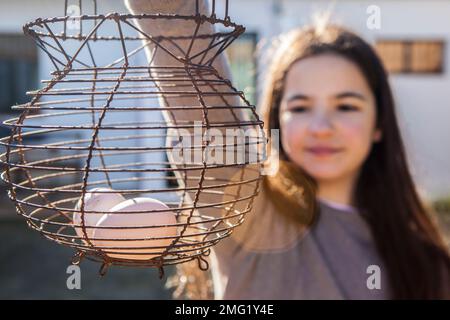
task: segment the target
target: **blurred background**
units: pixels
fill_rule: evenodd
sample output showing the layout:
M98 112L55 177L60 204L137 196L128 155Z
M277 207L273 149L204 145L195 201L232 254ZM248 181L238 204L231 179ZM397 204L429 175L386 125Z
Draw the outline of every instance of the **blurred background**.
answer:
M344 1L300 0L230 0L230 14L233 20L245 26L247 31L226 50L233 73L233 82L238 89L243 90L250 101L257 106L259 94L263 85L263 75L265 66L264 53L273 38L283 32L310 22L321 12L331 12L331 21L339 23L355 31L376 47L386 66L397 104L397 112L414 180L422 197L436 210L440 224L448 237L450 232L450 127L447 123L450 119L450 51L448 47L450 40L450 1L411 1L397 0L373 1L351 0ZM5 184L0 183L0 299L169 299L172 291L164 287L164 280L159 280L157 270L133 268L129 269L113 267L103 279L98 274L99 264L87 261L82 261L82 290L68 290L66 286L66 269L73 254L72 250L46 240L26 226L25 221L15 213L15 209L7 197ZM39 17L64 16L64 0L0 0L0 122L19 115L9 109L14 105L28 102L30 98L24 92L42 87L41 79L48 79L53 68L45 53L39 51L32 41L22 33L22 25ZM100 13L126 12L122 0L98 1ZM2 124L0 131L2 137L10 133ZM166 274L170 275L174 270L167 267ZM109 54L96 52L98 56Z

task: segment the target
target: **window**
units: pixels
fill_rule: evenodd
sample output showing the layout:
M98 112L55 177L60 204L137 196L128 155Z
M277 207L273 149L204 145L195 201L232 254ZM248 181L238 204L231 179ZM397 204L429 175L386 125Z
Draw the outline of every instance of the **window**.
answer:
M380 56L388 72L393 73L443 73L444 41L414 40L382 40L376 42L376 49Z
M257 100L256 93L256 69L257 71L256 59L254 55L256 47L257 37L256 33L248 33L248 32L238 37L225 51L229 59L234 85L238 90L242 90L251 104L255 105Z
M0 114L6 114L16 112L20 112L11 110L11 106L28 102L32 98L26 95L27 91L37 88L38 84L37 73L37 49L33 41L24 35L14 34L0 34Z

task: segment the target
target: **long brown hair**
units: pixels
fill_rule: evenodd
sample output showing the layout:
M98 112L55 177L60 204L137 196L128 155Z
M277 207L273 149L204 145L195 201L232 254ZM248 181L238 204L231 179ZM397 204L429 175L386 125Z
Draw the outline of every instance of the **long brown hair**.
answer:
M408 169L405 152L395 114L394 103L386 72L382 63L373 48L356 34L339 26L328 25L322 28L310 27L294 30L284 35L276 52L272 54L272 60L261 107L267 129L281 129L278 114L284 87L285 76L291 65L300 59L327 53L337 54L356 64L360 68L376 99L377 115L377 127L381 129L383 136L381 141L374 144L368 157L362 166L355 190L354 198L358 209L363 212L371 229L379 252L386 266L390 286L395 299L419 299L450 298L450 258L448 250L435 222L420 200ZM280 144L280 158L287 158Z

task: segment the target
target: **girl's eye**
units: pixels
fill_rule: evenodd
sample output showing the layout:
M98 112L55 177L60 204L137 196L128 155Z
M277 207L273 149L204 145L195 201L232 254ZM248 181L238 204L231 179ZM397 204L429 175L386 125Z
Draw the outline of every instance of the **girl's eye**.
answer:
M339 105L338 106L338 110L346 112L351 111L357 111L358 109L359 108L353 105L347 104L341 104Z
M308 108L304 106L297 106L289 108L289 112L298 113L302 113L308 110Z

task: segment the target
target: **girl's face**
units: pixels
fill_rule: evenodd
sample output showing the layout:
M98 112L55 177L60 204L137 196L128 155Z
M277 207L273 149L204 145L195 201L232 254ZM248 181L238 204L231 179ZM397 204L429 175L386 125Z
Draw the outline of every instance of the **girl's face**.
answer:
M375 99L362 73L356 65L343 57L333 54L324 54L303 59L296 62L291 66L286 76L284 90L279 112L282 145L289 158L317 181L334 180L358 174L359 170L369 153L373 142L381 139L381 132L375 128L376 120L376 110Z

